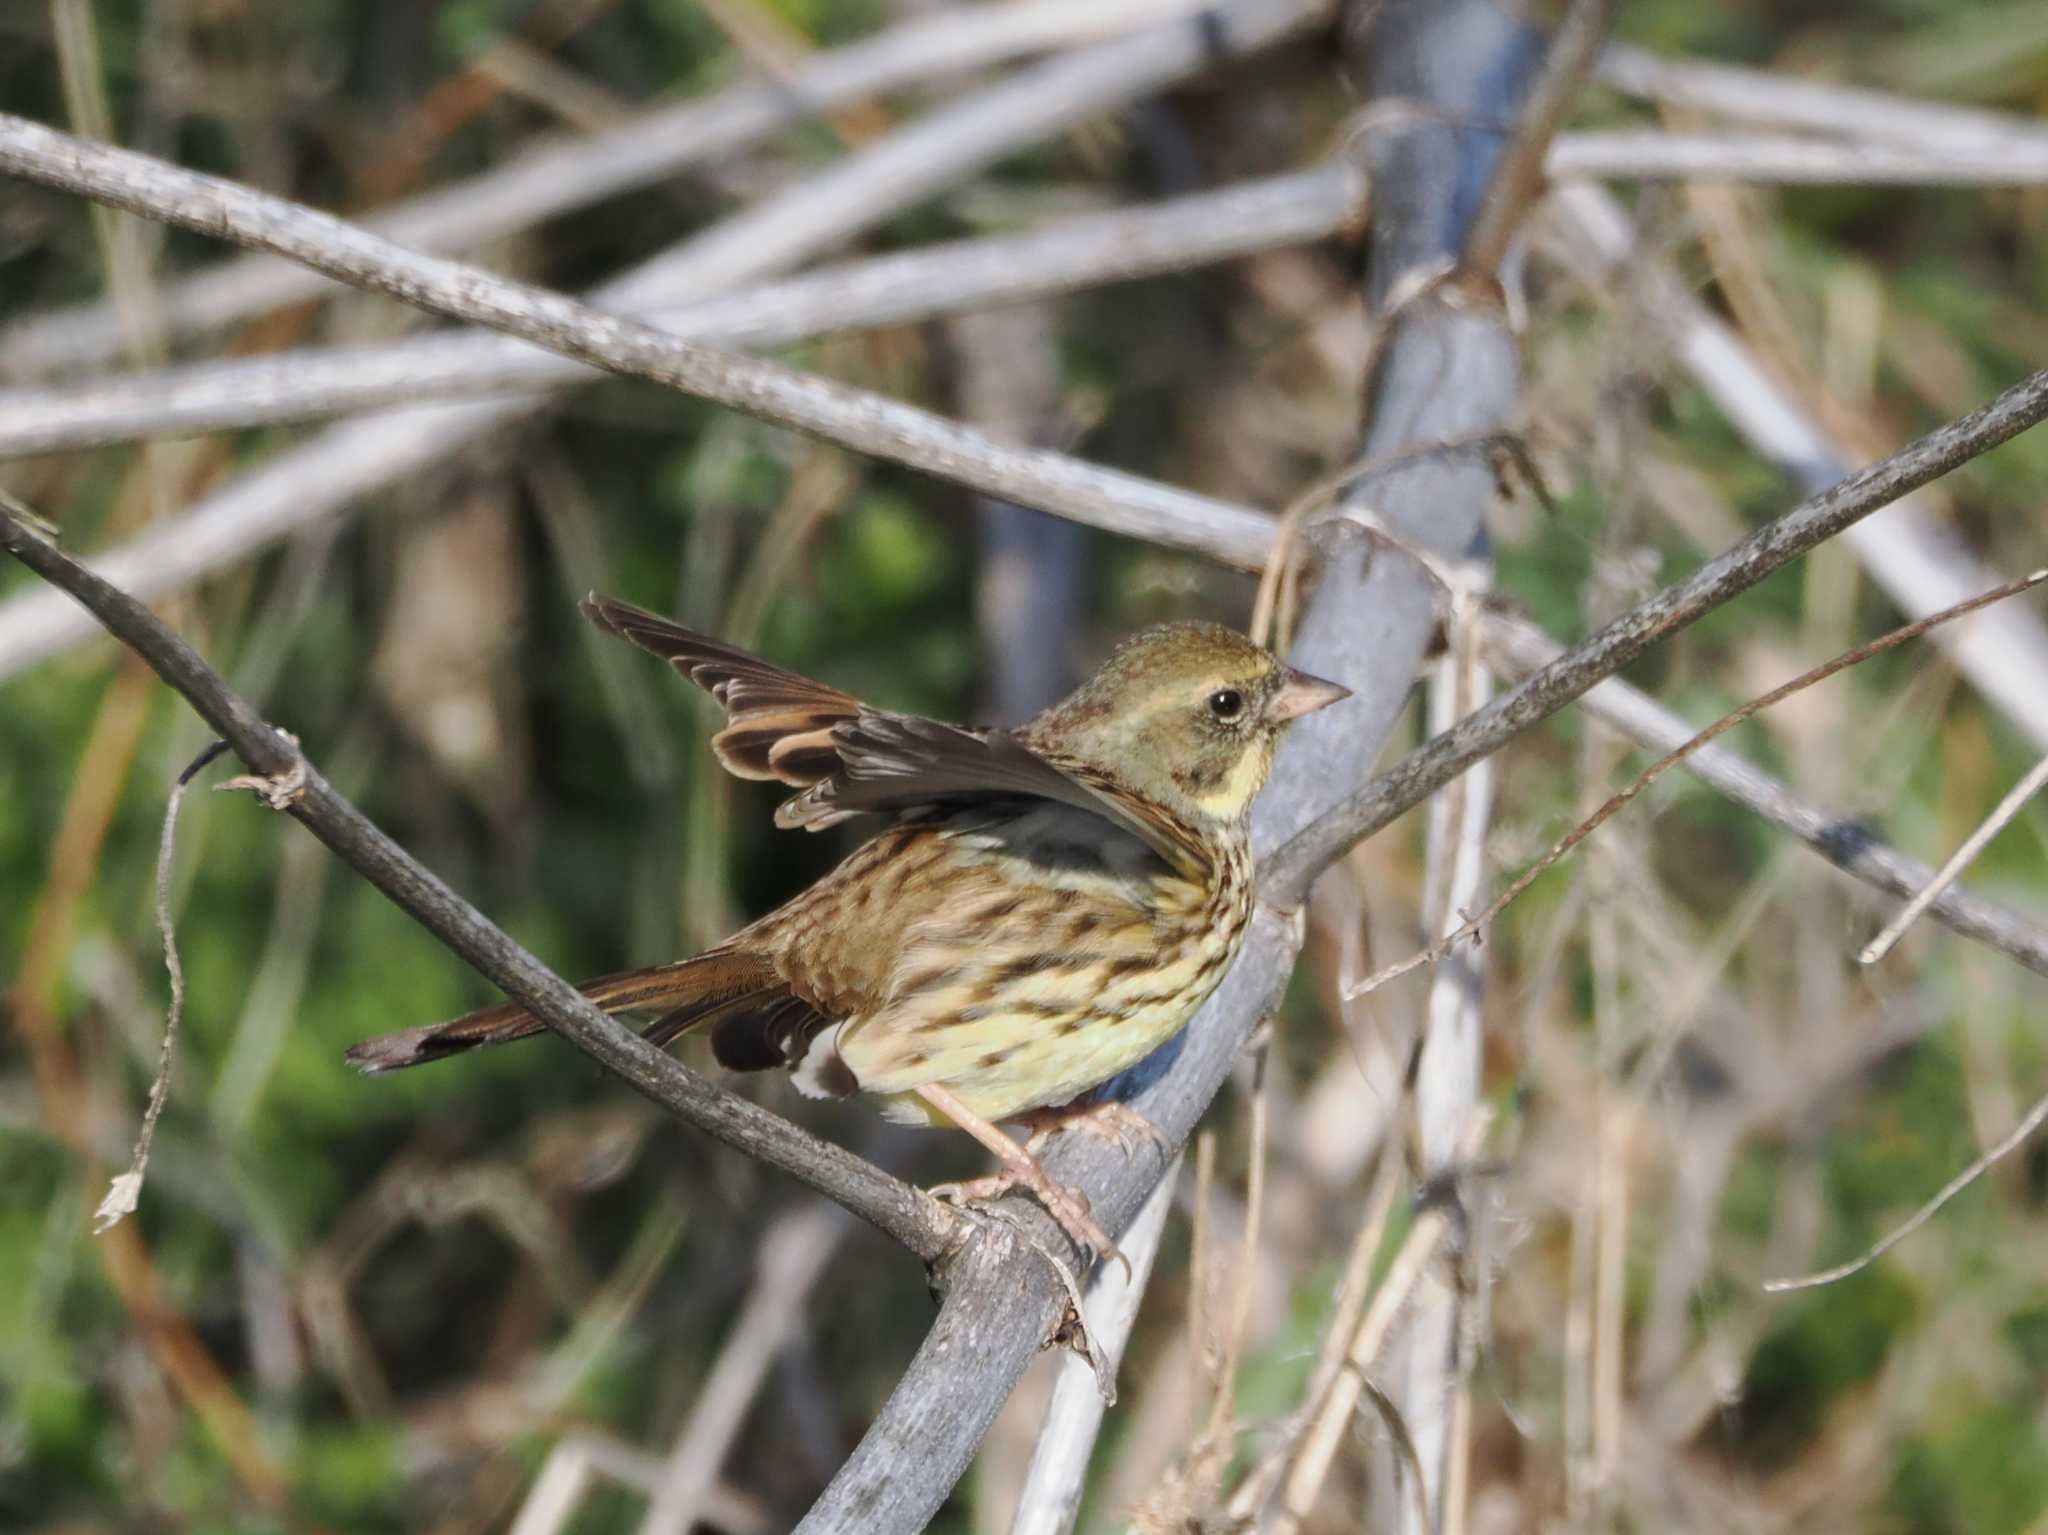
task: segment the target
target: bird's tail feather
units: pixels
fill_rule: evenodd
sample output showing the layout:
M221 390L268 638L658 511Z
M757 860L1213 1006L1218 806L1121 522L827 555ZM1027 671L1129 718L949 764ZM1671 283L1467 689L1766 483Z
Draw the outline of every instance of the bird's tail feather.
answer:
M708 1024L740 1004L755 1005L785 991L785 985L765 958L738 950L714 950L685 961L607 975L583 983L578 989L607 1014L642 1012L659 1014L645 1032L654 1043L663 1044L690 1028ZM360 1070L373 1074L409 1067L473 1049L547 1032L547 1025L518 1004L507 1002L443 1022L402 1030L358 1043L348 1050L346 1059Z

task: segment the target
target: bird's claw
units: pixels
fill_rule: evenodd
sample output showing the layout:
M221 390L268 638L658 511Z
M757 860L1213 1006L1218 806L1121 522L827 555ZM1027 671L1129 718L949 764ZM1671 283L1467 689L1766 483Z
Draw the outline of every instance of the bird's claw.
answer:
M1171 1156L1173 1148L1165 1132L1140 1112L1121 1102L1111 1101L1079 1107L1064 1107L1034 1111L1026 1120L1031 1132L1025 1144L1026 1153L1035 1156L1050 1138L1061 1131L1071 1130L1119 1149L1128 1158L1134 1158L1145 1143L1157 1148L1163 1160Z
M956 1206L983 1205L1020 1190L1031 1195L1053 1218L1070 1240L1088 1255L1115 1261L1129 1274L1129 1262L1090 1213L1088 1199L1081 1191L1058 1183L1042 1172L1004 1171L976 1179L934 1186L926 1192Z

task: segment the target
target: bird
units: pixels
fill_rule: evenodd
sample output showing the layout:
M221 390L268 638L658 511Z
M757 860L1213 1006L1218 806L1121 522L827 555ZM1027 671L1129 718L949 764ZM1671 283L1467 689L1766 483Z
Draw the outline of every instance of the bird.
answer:
M862 815L882 818L879 830L803 892L694 957L599 977L578 988L605 1013L639 1015L652 1043L708 1031L713 1057L730 1071L782 1068L811 1097L871 1096L890 1121L965 1130L996 1155L1001 1173L933 1192L982 1200L1020 1187L1036 1197L1084 1253L1115 1254L1080 1193L1050 1179L1032 1152L1053 1129L1073 1124L1131 1145L1133 1131L1159 1132L1121 1104L1074 1105L1176 1035L1220 981L1246 933L1254 898L1248 812L1292 723L1349 696L1349 689L1298 670L1222 624L1180 620L1133 634L1073 693L1014 729L972 729L882 709L624 601L591 593L581 608L593 622L661 658L716 701L726 717L710 748L728 773L796 790L775 809L776 826L816 832ZM347 1060L366 1073L386 1072L545 1032L541 1020L512 1002L355 1044ZM1036 1133L1022 1147L999 1127L1017 1121Z

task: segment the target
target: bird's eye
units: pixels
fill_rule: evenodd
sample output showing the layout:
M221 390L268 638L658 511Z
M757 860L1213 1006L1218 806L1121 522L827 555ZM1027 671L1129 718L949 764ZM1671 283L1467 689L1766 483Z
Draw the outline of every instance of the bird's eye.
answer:
M1234 720L1243 712L1245 699L1239 690L1226 688L1213 693L1207 701L1211 713L1217 720L1226 722Z

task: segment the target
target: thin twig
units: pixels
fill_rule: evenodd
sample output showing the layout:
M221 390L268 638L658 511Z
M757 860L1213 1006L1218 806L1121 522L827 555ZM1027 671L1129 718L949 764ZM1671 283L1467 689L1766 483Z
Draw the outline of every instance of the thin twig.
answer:
M1848 874L1888 894L1907 899L1932 876L1932 869L1879 840L1873 828L1799 798L1789 787L1724 745L1709 745L1686 759L1683 767L1707 785L1798 840ZM1960 934L1980 942L2035 972L2048 975L2048 933L2023 915L1953 887L1937 900L1931 914ZM1692 738L1696 727L1632 686L1611 676L1589 691L1580 702L1589 714L1654 751L1670 751ZM1524 622L1496 612L1485 616L1490 643L1504 663L1525 676L1564 653L1565 647Z
M2011 1131L1943 1186L1934 1197L1920 1207L1911 1217L1854 1260L1807 1275L1765 1280L1760 1287L1767 1293L1780 1293L1829 1285L1860 1272L1927 1223L1940 1209L2048 1122L2048 1097L2041 1098Z
M1658 54L1639 47L1615 43L1604 52L1598 69L1601 81L1631 95L1751 122L1960 155L2019 146L2048 149L2048 133L2036 119L1781 73Z
M1438 969L1428 989L1424 1028L1409 1089L1421 1175L1426 1181L1453 1173L1463 1153L1457 1130L1470 1122L1480 1097L1484 1037L1481 1005L1484 969L1474 956ZM1398 1394L1403 1424L1415 1450L1419 1517L1402 1505L1402 1528L1418 1535L1432 1531L1429 1511L1446 1509L1445 1490L1463 1476L1451 1463L1456 1451L1452 1408L1461 1395L1456 1342L1463 1285L1439 1281L1425 1286L1409 1322L1407 1367ZM1424 916L1435 932L1458 923L1460 913L1484 888L1486 865L1484 846L1492 805L1496 764L1487 760L1429 802ZM1432 667L1427 708L1431 728L1445 728L1493 692L1493 680L1480 651L1479 592L1462 587L1452 597L1447 653ZM1448 1255L1453 1270L1462 1261L1455 1245Z
M1857 956L1859 964L1872 965L1888 954L1911 924L1948 889L1995 835L2005 827L2048 781L2048 757L2041 758L1906 905ZM2048 578L2048 571L2029 579Z
M1235 1420L1235 1392L1250 1320L1252 1296L1257 1280L1259 1245L1264 1209L1269 1116L1268 1049L1261 1047L1254 1049L1251 1111L1247 1133L1248 1184L1240 1249L1232 1266L1231 1294L1222 1356L1215 1379L1210 1414L1201 1438L1219 1450L1228 1445Z
M178 775L166 804L155 878L155 915L161 939L170 992L158 1065L148 1096L146 1109L128 1170L116 1177L94 1215L95 1232L101 1235L137 1209L158 1122L167 1099L175 1041L185 1002L185 984L172 921L170 894L178 812L192 779L227 749L227 742L215 739Z
M1545 163L1563 121L1576 104L1596 62L1609 25L1610 0L1573 0L1549 47L1541 75L1529 91L1518 118L1515 134L1505 149L1465 237L1461 263L1467 272L1490 279L1498 273L1512 240L1531 207L1539 200L1545 173Z
M930 1199L863 1160L717 1086L597 1009L403 850L339 794L282 733L259 717L206 662L148 610L33 533L0 502L0 548L80 602L190 703L260 778L276 784L284 795L279 807L305 825L333 851L501 989L651 1100L706 1132L775 1166L869 1221L930 1264L956 1249L964 1234L957 1218Z
M804 1321L809 1294L848 1228L844 1216L828 1207L811 1206L782 1217L761 1239L755 1279L745 1302L658 1477L638 1535L686 1535L700 1519L721 1467L771 1366Z
M1958 152L1933 146L1826 140L1801 135L1746 132L1677 132L1648 129L1586 130L1559 136L1545 168L1552 179L1599 181L1677 181L1787 185L1868 185L1990 187L2038 185L2048 180L2048 143L2012 143Z
M1562 707L1675 631L1738 595L1770 573L1906 493L2023 432L2048 415L2048 369L2010 387L1987 405L1922 437L1899 452L1846 478L1754 532L1685 580L1660 591L1384 773L1279 850L1264 866L1270 900L1299 900L1309 881L1330 861L1533 723Z
M1371 1270L1381 1250L1402 1177L1401 1158L1384 1150L1362 1220L1348 1252L1344 1269L1300 1407L1233 1494L1227 1512L1232 1520L1250 1520L1263 1508L1291 1464L1306 1431L1315 1422L1344 1365L1345 1355L1371 1291Z
M1514 879L1480 914L1467 920L1433 944L1344 988L1345 1000L1354 1000L1421 966L1437 962L1493 922L1527 888L1658 779L1735 726L1791 696L1865 660L1920 637L1936 627L2048 582L2048 569L2040 570L1854 647L1730 711L1652 764L1556 841L1552 847ZM1990 835L2016 811L2048 775L2048 761L2036 767L2008 799L2017 801L2000 809L1958 853L1954 871L1947 868L1922 890L1925 899L1902 915L1901 926L1938 897ZM1881 956L1867 950L1859 959L1868 964Z

